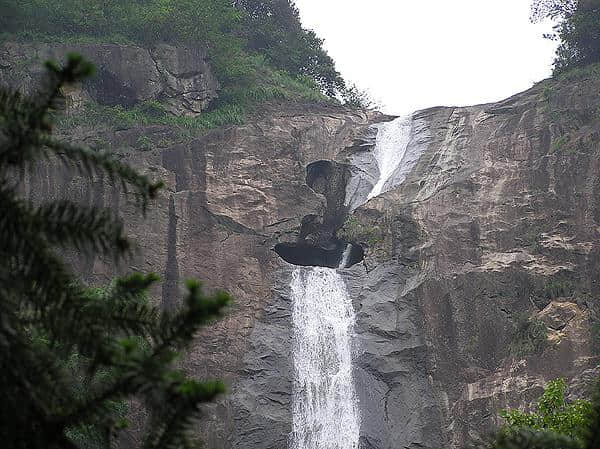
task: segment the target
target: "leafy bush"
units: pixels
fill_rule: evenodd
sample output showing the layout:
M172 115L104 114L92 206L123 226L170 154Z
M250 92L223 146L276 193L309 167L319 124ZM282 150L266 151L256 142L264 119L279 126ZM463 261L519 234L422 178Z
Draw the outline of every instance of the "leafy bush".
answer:
M572 282L568 280L562 280L558 279L550 282L544 286L543 292L543 296L547 299L555 299L559 297L568 296L572 295L574 291L574 287Z
M385 239L384 238L383 231L377 226L363 224L354 216L347 217L347 219L342 228L338 231L338 235L348 241L367 243L371 246L383 243Z
M300 22L299 13L292 0L237 0L236 4L244 13L242 17L242 35L246 38L248 47L251 51L263 54L275 68L295 74L309 76L323 92L332 97L345 89L345 83L335 68L333 60L326 53L323 48L323 42L313 31L303 29Z
M104 106L93 103L87 105L81 113L61 116L57 123L60 128L67 129L77 126L94 125L99 123L126 128L142 125L162 124L172 126L180 130L183 135L191 135L204 130L226 125L243 123L244 111L241 106L233 105L225 105L196 117L182 117L169 114L158 102L144 102L131 108L126 108L122 106Z
M374 108L378 105L372 98L368 92L359 88L356 85L346 86L342 93L342 96L346 105L368 109Z

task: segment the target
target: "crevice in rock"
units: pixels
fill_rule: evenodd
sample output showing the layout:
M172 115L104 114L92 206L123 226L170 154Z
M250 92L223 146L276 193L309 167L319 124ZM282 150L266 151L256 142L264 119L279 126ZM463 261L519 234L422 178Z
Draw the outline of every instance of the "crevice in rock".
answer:
M348 208L345 204L346 186L350 178L351 166L328 160L320 160L309 164L306 169L306 184L317 193L321 194L325 197L327 204L326 209L322 218L323 228L327 229L333 233L343 225L348 212Z
M177 240L177 223L178 219L176 214L174 198L171 194L169 201L169 214L168 237L167 261L162 292L162 307L164 310L171 311L175 308L177 299L179 278L179 271L176 246Z

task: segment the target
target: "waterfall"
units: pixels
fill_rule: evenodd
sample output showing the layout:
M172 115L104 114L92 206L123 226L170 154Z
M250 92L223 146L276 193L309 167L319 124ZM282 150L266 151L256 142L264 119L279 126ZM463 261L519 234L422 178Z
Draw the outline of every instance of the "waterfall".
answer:
M352 248L352 244L347 244L345 249L342 255L342 257L338 267L339 269L346 268L348 265L350 256Z
M352 372L351 349L351 339L355 318L352 303L343 279L335 269L319 267L301 268L294 269L290 286L293 304L294 339L293 358L295 377L293 400L293 416L292 449L357 449L359 437L359 413Z
M378 125L378 132L374 152L380 174L378 180L369 194L367 198L368 200L383 193L386 184L403 161L405 155L410 142L412 126L412 116L400 117L390 122L383 123Z

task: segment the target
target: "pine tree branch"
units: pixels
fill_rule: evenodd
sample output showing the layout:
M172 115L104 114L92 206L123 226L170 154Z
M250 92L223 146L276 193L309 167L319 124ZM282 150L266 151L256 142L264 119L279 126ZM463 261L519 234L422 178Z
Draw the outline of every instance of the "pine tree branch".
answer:
M40 206L33 214L30 232L39 233L52 245L71 246L79 250L85 250L103 254L110 254L117 260L130 249L130 244L124 233L122 221L114 217L109 209L100 209L92 207L85 207L72 202L63 200Z
M133 187L136 193L137 201L141 206L144 212L149 200L156 197L158 190L162 188L164 184L161 182L152 183L147 177L139 174L133 169L127 165L121 163L111 154L97 152L56 140L50 137L46 136L41 139L42 144L49 149L55 154L66 164L82 170L89 176L98 175L101 171L105 173L113 183L119 183L126 193L130 191L129 186Z
M593 405L590 422L588 428L588 432L586 436L586 442L585 449L595 449L600 448L600 377L596 381L595 389L594 389L592 405Z
M1 378L4 385L13 385L14 389L5 392L3 399L4 403L12 403L17 411L21 412L1 420L0 427L11 426L13 434L20 438L24 438L32 423L36 423L37 438L43 441L51 448L54 441L62 435L62 427L54 418L72 401L73 395L69 376L62 370L54 353L42 344L32 344L28 338L18 334L9 336L9 342L0 355Z
M191 280L187 282L188 293L185 301L187 308L184 310L172 316L167 313L163 313L163 319L161 325L162 330L156 341L158 348L175 347L179 347L192 341L194 336L199 329L208 323L216 319L222 315L223 309L231 303L232 299L230 295L223 291L217 291L213 297L207 297L203 294L201 283Z
M178 313L174 317L164 314L161 320L161 334L156 337L156 344L152 349L151 354L145 356L137 351L123 354L118 347L113 348L110 363L120 372L119 381L93 396L87 402L80 404L64 419L69 422L82 422L86 420L108 400L139 394L146 394L157 388L161 390L169 372L167 368L174 356L173 347L179 347L190 342L197 331L203 324L219 316L231 300L230 296L223 292L219 292L212 298L205 297L202 293L200 283L189 281L188 285L189 293L187 299L187 308ZM212 388L207 384L203 387L198 387L195 393L197 398L206 400L221 392L222 384L215 384Z
M27 161L34 160L39 154L42 146L40 142L47 137L52 129L49 114L51 110L63 109L64 105L61 90L65 84L78 81L92 74L95 68L81 56L73 53L67 55L67 64L62 68L52 62L45 63L49 73L45 81L48 86L27 99L17 92L12 92L6 89L0 90L0 124L4 135L0 142L0 166L13 165L22 165Z
M0 421L0 430L11 423L20 430L32 425L33 432L16 435L21 447L75 448L75 444L66 437L66 430L82 425L109 436L117 427L117 418L111 409L113 401L133 396L163 398L170 403L160 404L165 420L154 440L160 447L189 446L185 433L202 402L209 401L224 390L222 383L189 381L182 373L171 368L177 349L190 343L201 326L220 316L231 297L221 291L211 297L204 296L198 283L189 283L185 309L172 315L160 314L159 309L143 301L148 288L158 279L155 275L135 275L118 281L106 294L93 296L77 281L67 266L52 250L56 245L112 255L116 259L126 254L129 246L124 236L122 223L107 211L85 207L64 200L35 207L30 202L19 198L15 170L42 157L54 158L90 177L106 175L109 180L134 195L144 212L149 200L155 197L163 183L154 183L112 156L62 142L52 137L52 111L64 108L62 86L90 74L92 67L79 56L70 55L64 69L50 62L47 89L30 98L0 89L0 381L11 388L11 402L0 408L0 419L10 415L12 408L25 411ZM28 344L37 335L42 335L45 341L39 346ZM143 348L138 337L149 346Z
M36 107L35 103L31 100L22 96L19 92L14 92L4 89L0 89L0 167L5 170L10 166L21 165L26 161L33 160L38 153L40 130L41 125L36 123L32 115Z
M169 396L162 403L176 404L176 407L156 416L152 430L144 444L144 449L155 449L188 447L186 431L193 422L194 418L200 413L199 405L214 400L216 396L225 392L225 386L220 382L199 382L191 380L187 380L171 386Z

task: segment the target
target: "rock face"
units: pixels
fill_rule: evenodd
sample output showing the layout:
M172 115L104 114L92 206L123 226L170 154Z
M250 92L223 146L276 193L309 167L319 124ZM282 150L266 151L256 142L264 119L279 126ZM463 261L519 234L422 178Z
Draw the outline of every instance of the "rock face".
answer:
M75 89L67 92L68 98L77 106L91 98L101 105L112 106L119 105L130 107L139 103L152 100L160 101L168 110L176 115L196 115L203 111L215 97L218 84L210 66L206 50L199 48L178 48L163 44L147 49L128 45L106 44L25 44L8 42L0 45L0 84L16 86L28 91L35 86L44 70L43 63L48 60L63 62L68 52L80 53L95 64L97 71L96 76L85 82L81 89Z
M354 292L358 317L357 379L363 413L362 435L365 447L457 447L484 436L499 423L497 411L504 407L529 406L547 380L565 375L581 393L582 380L597 371L598 358L593 356L590 334L590 314L597 310L598 280L599 165L597 161L600 122L594 112L598 102L598 80L583 79L566 82L546 82L501 103L464 108L436 108L416 113L414 118L427 132L418 134L421 156L402 184L355 210L355 237L368 247L364 271L354 268L347 279ZM517 331L524 315L547 325L548 336L543 351L533 352Z
M182 280L192 276L204 280L207 288L227 288L237 300L229 314L201 335L184 362L185 369L201 378L223 377L231 392L208 410L198 429L209 447L268 449L286 449L291 428L292 332L289 284L292 267L271 250L278 244L302 241L319 242L322 234L362 245L366 260L342 271L356 309L355 380L360 400L362 447L372 449L458 447L481 437L498 425L498 410L503 407L529 407L549 379L567 376L575 396L583 393L598 369L590 332L600 288L600 121L597 115L599 80L590 77L541 84L501 103L462 108L435 108L414 114L418 129L409 147L416 160L403 182L362 205L378 174L371 152L376 134L371 125L391 118L341 107L285 103L269 105L243 125L218 129L190 138L166 126L110 127L95 123L69 130L68 138L115 151L135 167L166 182L168 187L145 218L140 217L123 194L102 178L91 183L55 164L44 163L23 174L23 194L39 201L61 195L121 212L140 248L130 263L116 268L99 259L72 259L87 280L106 283L115 273L133 270L156 271L164 277L162 289L154 292L165 308L177 307ZM530 321L546 326L547 336L542 342L523 340L518 330ZM172 68L176 52L160 59Z

